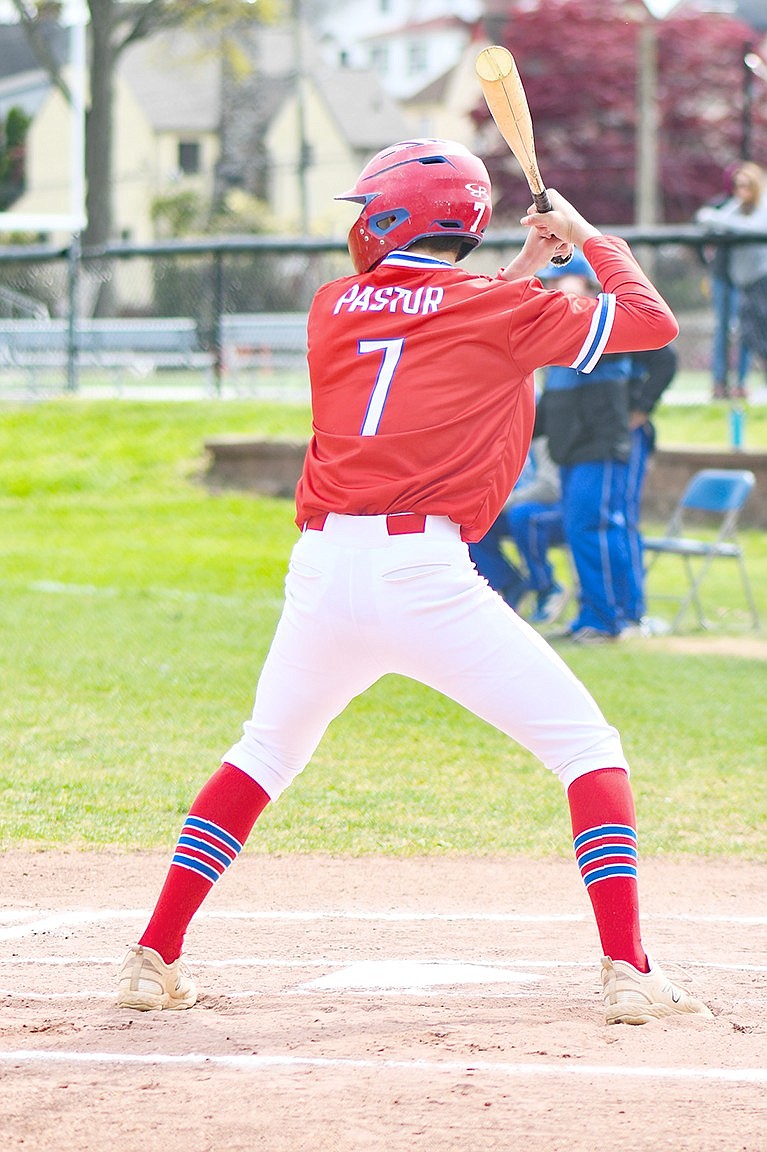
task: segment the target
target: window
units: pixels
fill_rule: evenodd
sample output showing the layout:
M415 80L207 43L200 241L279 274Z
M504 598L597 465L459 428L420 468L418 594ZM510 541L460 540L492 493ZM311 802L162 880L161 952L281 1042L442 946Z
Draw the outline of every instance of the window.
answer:
M407 49L407 68L408 74L412 75L423 73L427 68L427 45L424 40L409 42Z
M200 171L200 146L198 141L179 141L178 148L178 167L181 172L188 175L195 174Z
M383 46L376 46L371 51L371 64L374 70L380 73L387 73L389 65L389 55L388 48Z

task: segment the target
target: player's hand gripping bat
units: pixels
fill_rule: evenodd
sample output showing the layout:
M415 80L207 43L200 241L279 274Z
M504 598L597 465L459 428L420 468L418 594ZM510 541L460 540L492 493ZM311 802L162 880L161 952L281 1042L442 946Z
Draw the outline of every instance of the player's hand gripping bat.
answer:
M527 180L537 211L544 213L552 211L552 205L541 176L535 152L532 119L521 79L512 54L505 47L494 45L479 52L475 66L486 103L501 134L518 161ZM551 262L556 265L565 265L572 257L572 249L569 254L553 256Z

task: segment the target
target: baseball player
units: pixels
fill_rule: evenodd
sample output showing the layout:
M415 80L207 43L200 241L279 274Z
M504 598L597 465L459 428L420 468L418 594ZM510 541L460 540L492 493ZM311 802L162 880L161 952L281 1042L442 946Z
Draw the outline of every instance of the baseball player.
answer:
M217 879L236 858L258 817L306 766L331 719L387 672L411 677L451 697L532 751L566 788L578 865L590 894L602 948L602 978L607 1022L637 1023L674 1013L709 1014L706 1006L674 985L647 956L640 935L636 870L636 822L626 760L618 737L586 690L540 635L516 615L476 572L467 544L480 538L496 517L526 458L534 418L534 369L560 362L588 369L603 352L663 346L678 332L675 319L619 238L604 236L553 190L550 215L530 209L521 222L529 231L519 256L498 276L475 275L455 265L481 242L491 216L491 186L484 164L460 144L439 140L412 140L393 145L373 158L343 198L361 207L348 238L354 273L320 288L308 318L308 358L312 393L313 433L296 493L298 539L291 555L283 611L259 679L252 718L192 805L149 924L122 964L117 1004L137 1010L191 1008L196 988L180 956L187 926ZM584 248L605 289L598 299L544 290L533 271L573 244Z

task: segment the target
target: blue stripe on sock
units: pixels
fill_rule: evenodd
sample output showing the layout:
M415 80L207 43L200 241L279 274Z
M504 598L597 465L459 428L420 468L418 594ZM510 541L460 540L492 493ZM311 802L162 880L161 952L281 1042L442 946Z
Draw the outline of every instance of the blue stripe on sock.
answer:
M222 851L211 845L207 840L183 834L178 839L179 845L185 845L201 852L220 862L225 868L229 867L232 862L232 858Z
M611 835L620 836L625 836L636 842L637 836L635 829L630 826L617 824L607 824L586 830L574 839L574 846L576 850L581 846L591 840Z
M581 869L585 865L602 858L610 856L624 856L636 861L638 857L638 853L636 849L627 845L614 843L609 843L586 852L577 857L577 863Z
M178 866L183 867L196 872L214 884L219 878L219 874L214 868L195 858L180 854L174 854L172 863Z
M185 827L189 827L208 832L218 838L224 843L231 847L238 854L242 849L243 845L221 827L211 822L195 816L189 815L186 820Z
M587 888L593 883L616 876L623 876L636 879L637 873L637 868L630 865L613 864L604 868L595 870L583 876L584 883Z

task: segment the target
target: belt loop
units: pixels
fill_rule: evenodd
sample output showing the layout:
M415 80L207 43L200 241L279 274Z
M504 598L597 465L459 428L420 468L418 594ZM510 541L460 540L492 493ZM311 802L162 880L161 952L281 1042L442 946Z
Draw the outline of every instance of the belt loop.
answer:
M404 534L421 534L425 532L426 520L426 516L422 514L410 513L393 513L386 516L387 529L389 536Z

